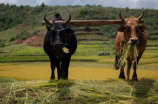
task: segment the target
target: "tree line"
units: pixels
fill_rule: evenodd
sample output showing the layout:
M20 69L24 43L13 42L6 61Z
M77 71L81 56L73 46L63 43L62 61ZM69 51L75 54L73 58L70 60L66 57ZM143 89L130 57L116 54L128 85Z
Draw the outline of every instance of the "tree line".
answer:
M91 19L98 20L112 20L119 19L119 18L118 14L120 10L122 11L122 15L126 18L126 17L133 16L138 17L141 13L141 9L129 9L128 7L124 8L106 7L104 7L100 5L90 5L88 4L84 6L77 5L71 6L72 5L63 6L55 5L57 6L52 6L46 5L43 3L40 5L38 5L34 7L28 6L22 6L24 5L19 6L6 4L0 4L0 32L6 30L15 26L22 23L30 27L41 26L41 21L42 21L45 13L48 19L52 19L54 14L56 13L60 13L61 14L63 18L68 18L70 12L72 16L72 19L76 20L80 19L85 20ZM143 18L145 22L143 25L146 25L149 29L148 33L156 32L157 34L158 30L157 31L158 27L157 28L158 22L157 20L158 16L158 10L145 8L147 9L141 8L144 9L145 14L144 18ZM116 30L118 26L119 25L104 25L106 26L101 26L100 29L103 34L108 37L111 38L115 37L117 31Z

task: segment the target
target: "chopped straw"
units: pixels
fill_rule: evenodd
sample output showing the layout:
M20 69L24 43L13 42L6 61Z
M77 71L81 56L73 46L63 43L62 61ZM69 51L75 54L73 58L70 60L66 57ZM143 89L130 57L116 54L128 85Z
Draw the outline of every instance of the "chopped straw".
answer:
M69 53L69 49L65 47L64 47L61 49L65 52L63 53Z
M136 67L137 65L137 59L138 53L137 52L136 45L132 46L132 44L128 44L124 45L124 47L116 54L120 54L121 55L119 60L118 63L117 67L119 67L119 69L124 66L124 64L129 54L130 49L133 48L134 50L134 55L136 63Z
M10 104L29 103L35 103L40 102L42 104L46 103L57 102L60 95L62 91L60 88L64 87L65 89L74 83L73 81L51 81L43 81L37 80L39 81L32 81L16 82L12 83L10 87L7 91L8 91L3 99L1 103L4 104ZM67 96L69 95L64 95Z

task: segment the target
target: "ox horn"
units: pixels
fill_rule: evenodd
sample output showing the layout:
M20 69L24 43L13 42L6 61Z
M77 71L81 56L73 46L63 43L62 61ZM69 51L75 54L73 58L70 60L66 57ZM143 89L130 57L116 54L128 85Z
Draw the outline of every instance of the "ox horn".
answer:
M139 21L143 18L144 14L144 10L143 9L141 14L138 18Z
M69 14L69 18L68 18L65 23L67 26L70 21L71 19L71 14Z
M44 20L48 25L52 25L51 24L47 19L45 14L44 19Z
M121 11L120 9L119 17L124 23L125 20L122 16Z

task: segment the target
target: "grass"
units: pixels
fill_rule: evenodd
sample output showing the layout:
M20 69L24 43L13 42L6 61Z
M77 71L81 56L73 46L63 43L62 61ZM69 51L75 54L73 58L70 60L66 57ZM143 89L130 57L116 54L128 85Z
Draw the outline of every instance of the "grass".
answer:
M14 37L20 32L22 31L20 31L14 27L15 28L8 29L2 32L0 32L1 41L2 40L3 40L10 41L8 40L12 37Z
M35 46L29 46L23 45L17 44L19 45L13 45L5 47L0 48L0 51L9 52L9 55L45 55L45 53L43 49L43 47L39 46L33 47Z
M3 56L5 57L1 57L0 60L1 58L0 63L4 63L17 62L40 62L49 61L49 60L48 56Z
M79 35L101 35L103 34L99 31L91 31L93 32L86 31L88 32L84 31L78 31L74 33L78 36Z
M40 55L46 55L43 49L43 47L39 46L36 47L32 46L16 45L13 45L9 46L0 48L0 51L4 52L8 52L10 56L11 55L37 55L35 56ZM76 57L76 55L79 56L83 55L85 56L92 55L96 55L97 57L97 53L100 51L108 52L109 50L112 51L113 51L113 45L103 45L105 44L101 45L96 44L92 45L87 45L79 44L77 47L77 49L75 55ZM94 43L98 43L100 42L96 42ZM85 49L86 47L86 51Z
M31 34L33 34L34 31L38 31L39 30L44 29L46 28L42 26L36 27L33 28L33 29L29 27L25 26L23 27L19 26L15 26L17 27L14 27L10 29L8 29L4 31L0 32L0 38L1 42L2 40L6 40L3 42L5 42L5 46L6 45L10 44L9 39L10 41L11 37L16 37L17 35L18 34L24 31L27 31ZM15 42L14 40L12 43Z
M35 103L66 104L106 104L117 103L126 104L133 103L137 104L144 103L150 103L154 104L158 103L157 101L158 97L158 91L157 93L158 87L157 88L158 82L158 80L155 80L142 78L139 82L136 83L128 81L115 79L97 80L82 81L64 80L54 80L56 81L41 80L27 81L17 82L7 83L7 87L0 87L1 95L0 100L2 104L8 103L12 103L16 104L21 103Z
M152 40L158 39L158 35L152 35L148 38L150 39L154 39Z
M110 44L111 48L113 46L114 48L114 41L116 40L112 39L108 39L107 41L94 41L96 42L92 41L79 41L78 44L89 45L105 45L109 46Z
M99 53L100 51L113 53L114 51L112 47L114 46L102 45L87 45L79 44L77 47L77 49L74 55L77 56L97 56L98 55L98 51ZM86 47L86 51L85 49Z
M0 54L0 62L26 62L45 61L49 61L49 60L48 56L44 53L43 47L26 46L22 45L11 45L6 47L0 48L0 51L7 52L9 53L6 53ZM114 62L114 52L113 45L104 45L106 44L99 45L102 43L98 42L95 42L99 44L88 45L89 43L93 43L91 41L89 42L86 43L88 44L79 44L77 48L76 52L72 57L72 61L88 61L99 62L107 64L108 63L113 64ZM143 54L141 59L140 60L139 64L148 64L157 63L158 54L158 50L148 49L149 50L145 50L145 51ZM98 56L98 52L110 53L110 55L106 56ZM86 47L86 51L85 49Z
M158 44L157 40L148 40L147 43L147 47L157 47L158 45Z
M76 39L80 41L83 40L89 40L92 41L90 40L99 41L108 41L108 39L102 36L96 35L86 35L82 34L84 35L79 35L75 36L78 38Z

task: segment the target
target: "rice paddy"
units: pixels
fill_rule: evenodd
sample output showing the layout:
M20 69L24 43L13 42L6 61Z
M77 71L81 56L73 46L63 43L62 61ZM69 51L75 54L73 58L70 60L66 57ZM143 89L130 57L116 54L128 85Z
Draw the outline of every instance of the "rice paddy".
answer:
M0 77L11 78L26 80L49 80L50 78L51 71L50 67L49 62L36 62L32 63L0 63ZM114 70L113 66L110 64L101 64L93 62L89 63L81 62L71 62L69 69L69 79L74 80L102 80L110 78L118 79L119 72L118 70ZM155 69L158 67L149 70L145 70L142 65L138 69L138 79L145 78L147 78L158 79L158 70ZM55 75L57 79L57 73L55 69ZM146 69L151 68L150 66L148 67L146 67ZM131 68L131 75L133 70Z

